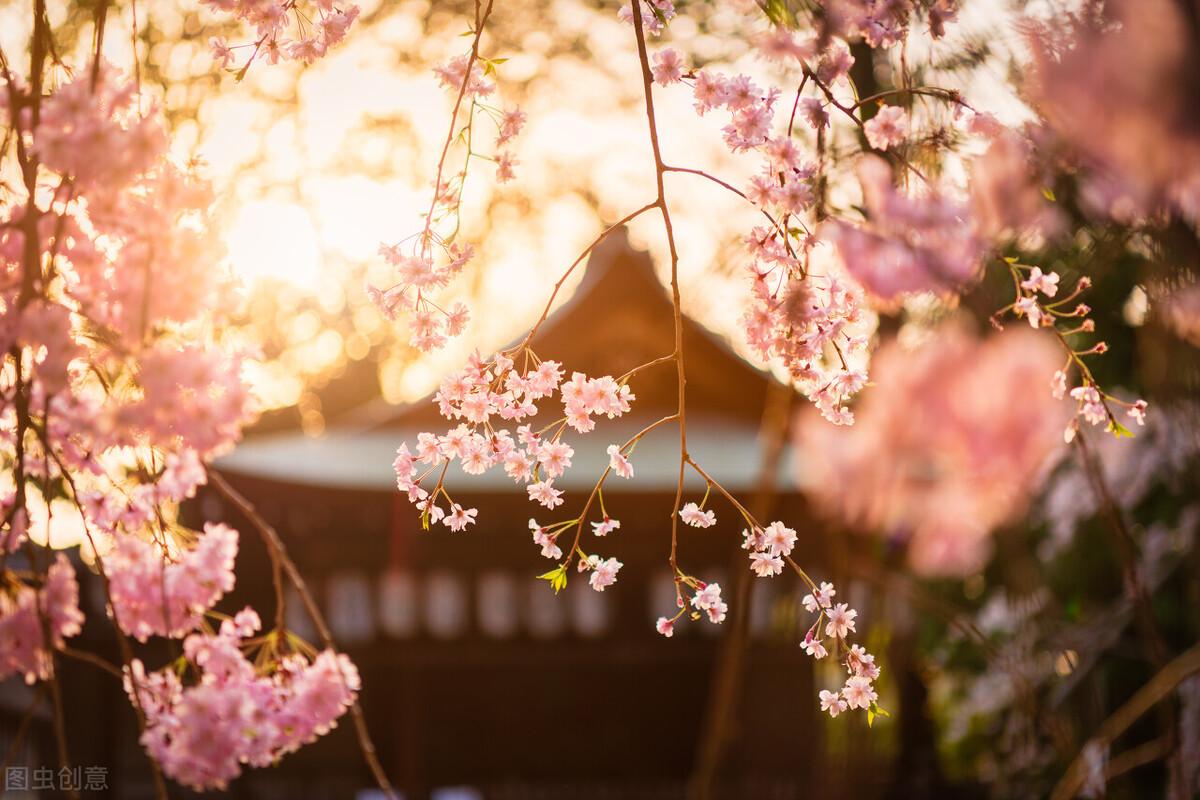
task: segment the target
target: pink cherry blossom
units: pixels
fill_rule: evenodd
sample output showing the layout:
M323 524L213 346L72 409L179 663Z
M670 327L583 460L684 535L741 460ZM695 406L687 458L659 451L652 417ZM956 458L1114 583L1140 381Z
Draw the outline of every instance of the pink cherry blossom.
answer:
M589 581L592 588L601 593L606 587L615 583L617 574L623 565L620 561L614 558L602 559L593 555L591 565L592 570Z
M816 591L807 595L803 599L803 604L806 610L811 613L815 613L820 609L827 609L831 607L832 599L837 593L833 585L827 582L822 582Z
M821 705L821 710L827 712L831 717L835 718L849 707L847 701L843 699L839 693L822 689L819 693L819 697Z
M547 480L534 483L528 485L527 489L530 499L548 508L552 509L563 504L562 496L563 492L553 487L552 481Z
M621 448L617 445L613 444L608 446L607 451L609 458L609 465L615 474L623 478L632 478L634 474L632 465L626 456L621 453Z
M714 511L708 510L702 510L695 502L689 502L680 509L679 515L681 520L687 524L694 527L705 528L710 527L715 524L716 520Z
M863 129L869 144L879 150L887 150L903 143L909 132L909 122L907 113L902 107L889 105L883 107L869 120L864 124Z
M855 631L855 619L857 615L857 611L850 609L846 603L838 603L826 612L829 621L825 629L826 635L838 639L845 639L848 633Z
M669 47L655 54L653 58L652 72L655 82L663 87L682 81L683 69L683 61L678 51Z
M593 535L600 537L604 536L621 527L620 521L606 516L601 522L592 522Z
M782 571L784 564L783 559L768 552L755 552L750 554L751 568L759 577L768 577L779 575Z
M764 529L764 542L772 556L786 556L791 554L797 537L796 531L777 521L770 524Z
M874 690L870 680L865 677L856 675L848 678L841 693L848 708L867 709L877 698L877 694Z
M1021 282L1021 287L1032 292L1040 292L1048 297L1054 297L1058 290L1059 276L1055 272L1043 273L1040 268L1035 266L1031 270L1029 276Z
M39 589L24 585L0 593L0 681L14 674L23 675L28 684L51 675L51 650L63 647L65 639L76 635L81 631L84 618L79 609L79 589L71 563L60 553L47 570L45 584ZM47 642L45 635L47 630L51 639Z
M477 513L477 509L464 509L459 503L454 503L451 507L450 513L446 515L442 522L453 531L462 531L469 525L474 523Z

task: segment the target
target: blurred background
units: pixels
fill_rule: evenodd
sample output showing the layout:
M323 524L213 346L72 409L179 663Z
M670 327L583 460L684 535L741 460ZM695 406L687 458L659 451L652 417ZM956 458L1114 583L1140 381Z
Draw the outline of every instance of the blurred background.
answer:
M1123 583L1134 568L1149 589L1165 652L1182 653L1200 636L1197 350L1158 309L1154 286L1197 263L1195 235L1178 225L1158 235L1091 221L1079 210L1070 173L1057 174L1053 188L1078 237L1024 244L1025 259L1059 271L1068 286L1085 269L1095 282L1088 299L1110 352L1094 364L1100 383L1149 400L1155 413L1133 441L1086 434L1135 549L1131 567L1095 479L1068 447L1048 448L1018 514L992 532L982 553L954 575L913 562L904 530L881 535L840 524L811 494L837 440L799 435L811 427L804 401L749 361L736 321L748 289L739 237L755 214L720 189L682 175L671 178L691 360L689 391L698 458L763 516L795 526L809 574L836 582L864 621L865 644L884 664L880 701L893 715L876 723L820 715L814 695L837 678L803 656L800 587L788 579L750 581L731 516L711 530L688 531L681 545L698 575L721 582L735 612L724 626L687 626L669 641L655 634L652 621L674 603L665 561L674 438L668 430L639 446L639 480L607 502L624 525L608 544L626 564L619 583L601 595L575 584L556 599L535 576L543 565L527 539L528 504L508 484L460 478L465 504L480 507L480 524L465 534L426 533L394 487L390 464L396 445L438 425L428 393L475 348L486 354L522 334L540 313L550 286L603 226L654 199L632 35L609 4L567 0L505 0L485 38L489 55L501 58L500 95L530 115L516 146L517 180L498 186L484 163L466 184L462 239L482 246L455 288L475 311L468 332L434 355L422 355L366 301L365 284L386 282L376 249L419 228L452 103L429 69L462 51L472 7L462 2L367 2L346 43L314 65L253 68L241 82L214 68L208 42L224 23L195 4L153 0L112 6L104 51L163 106L179 161L193 161L215 183L228 266L241 281L229 334L261 351L249 375L264 407L262 420L218 467L280 531L364 680L362 702L385 768L407 798L708 797L1046 797L1088 736L1161 666L1139 630ZM670 349L663 245L652 223L640 221L612 240L570 281L537 353L592 374L618 374ZM1054 14L1058 3L968 4L926 82L963 88L978 106L1014 124L1032 116L1020 100L1021 44L1014 13ZM150 785L130 709L111 677L68 662L68 718L77 762L106 766L110 798L149 797ZM227 792L232 798L376 798L347 723L271 770L251 770ZM1200 764L1200 683L1191 678L1169 699L1184 741L1164 742L1154 713L1136 722L1101 766L1111 797L1163 797L1166 754L1174 748L1193 775ZM919 300L873 321L879 341L918 350L947 322L986 336L991 312L1011 301L1007 274L993 275L954 307ZM739 186L755 166L725 153L716 118L697 118L683 89L658 93L664 150L671 162L709 169ZM700 65L756 75L771 70L731 34L745 23L743 4L695 3L672 26ZM243 535L236 590L220 608L271 607L270 564L255 537ZM51 21L62 53L87 52L92 4L50 3ZM652 371L635 383L637 417L655 418L673 403L673 376ZM0 745L6 749L31 693L12 681L0 688ZM577 445L580 481L625 426L605 426ZM883 57L856 47L856 80L886 88L894 72ZM25 8L0 8L0 41L12 53L29 37ZM93 579L83 647L112 656ZM186 513L248 529L234 510L203 493ZM49 720L36 720L23 763L52 763ZM1018 409L1035 387L999 384L992 400ZM288 625L312 640L312 624L292 597ZM954 153L931 166L953 181L966 174ZM146 661L165 662L171 653L147 648ZM897 392L902 409L922 398Z

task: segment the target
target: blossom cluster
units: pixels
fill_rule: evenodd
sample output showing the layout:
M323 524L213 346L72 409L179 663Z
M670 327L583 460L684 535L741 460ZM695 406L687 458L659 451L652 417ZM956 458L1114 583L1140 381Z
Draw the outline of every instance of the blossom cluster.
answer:
M707 583L692 576L680 574L676 582L676 605L679 610L674 617L659 617L656 622L656 629L659 634L669 638L673 636L675 627L678 621L684 614L689 614L694 621L706 617L711 624L720 624L725 620L729 607L722 597L722 589L718 583ZM684 598L684 588L692 593L689 598Z
M210 228L212 194L204 179L171 163L162 118L114 67L99 61L49 92L35 93L6 71L0 83L3 123L23 144L15 150L28 195L13 186L0 211L0 345L4 361L0 376L0 455L11 476L0 492L0 678L19 672L29 680L53 678L55 654L83 625L74 570L63 554L50 559L41 551L55 546L47 515L33 512L66 501L81 522L84 554L102 576L109 614L120 636L181 638L201 627L217 601L233 588L238 533L226 525L207 525L201 535L177 525L178 506L208 480L206 463L232 447L257 410L241 372L247 354L218 338L229 282L221 270L222 250ZM243 614L235 636L197 634L186 641L181 662L204 674L197 686L183 689L174 666L148 677L140 663L125 666L162 690L142 743L168 774L199 788L223 785L242 762L263 765L323 733L353 700L358 680L346 658L325 652L313 660L272 651L257 660L261 683L249 681L250 662L234 663L239 641L259 625ZM32 571L13 568L19 556ZM274 731L259 724L270 716Z
M177 555L163 554L161 545L129 535L119 537L114 551L105 558L105 567L117 622L126 633L143 642L153 635L177 638L193 630L200 624L204 613L235 585L233 569L238 545L238 533L226 525L209 523L193 548Z
M909 563L921 574L966 576L981 567L990 549L990 532L1025 510L1030 495L1061 449L1060 429L1066 410L1048 392L1027 390L1043 384L1058 363L1057 347L1048 338L1020 328L980 340L956 324L946 324L915 349L891 341L880 348L873 362L875 388L858 407L858 424L850 431L834 431L812 416L802 419L795 441L810 457L802 460L800 483L822 511L848 526L861 527L908 544Z
M247 658L247 651L273 644L274 640L261 644L250 638L262 626L256 613L247 608L221 624L216 634L193 634L184 639L184 654L199 675L194 684L185 686L176 670L168 668L148 673L141 661L134 660L125 674L126 692L145 715L146 723L142 743L170 778L199 791L223 788L241 773L242 765L265 767L329 731L350 706L361 686L357 670L347 657L325 649L310 659L301 653L271 654L264 667Z
M49 677L52 673L50 650L63 646L65 639L80 633L84 618L78 606L79 591L73 567L61 552L47 571L44 584L36 588L24 583L0 588L0 681L15 674L23 675L28 683ZM50 634L50 642L46 641L45 631Z
M262 57L271 65L290 60L310 64L326 55L329 50L341 42L360 13L358 5L347 4L338 9L333 0L316 0L310 3L299 0L201 0L207 7L220 14L228 15L254 29L254 39L242 44L230 45L224 37L212 37L209 42L214 57L222 68L235 69L242 76L257 58ZM238 50L248 50L249 54L239 67Z
M917 196L899 191L894 186L891 167L878 156L866 156L859 162L858 171L868 223L855 225L842 220L832 220L823 227L822 235L835 244L839 257L847 270L881 305L895 304L902 296L923 292L954 293L970 285L980 273L984 244L972 229L968 206L956 202L933 191Z
M1095 215L1125 223L1149 221L1164 211L1174 212L1195 224L1200 218L1200 139L1195 123L1196 93L1190 81L1197 67L1190 11L1171 0L1113 0L1105 4L1104 15L1081 15L1030 29L1028 36L1035 61L1025 89L1047 124L1082 166L1080 194L1084 206ZM1095 97L1105 97L1105 103L1095 103Z
M1087 356L1103 354L1108 350L1104 341L1079 350L1069 343L1068 337L1095 331L1094 321L1088 316L1091 308L1076 300L1091 284L1088 278L1081 278L1071 293L1057 300L1060 276L1054 272L1044 273L1040 267L1020 264L1014 259L1007 259L1017 294L1016 301L999 313L1009 310L1016 316L1025 318L1034 329L1053 328L1068 356L1065 365L1054 373L1050 381L1051 395L1059 401L1068 394L1068 373L1077 369L1080 374L1080 383L1069 391L1070 398L1075 401L1077 414L1066 426L1063 436L1067 443L1073 441L1079 430L1080 417L1091 426L1106 424L1106 430L1118 436L1133 435L1117 419L1109 404L1124 408L1126 417L1142 427L1148 405L1144 400L1124 401L1102 390L1084 360Z
M447 287L474 255L473 247L455 243L463 189L472 157L495 162L497 182L504 183L514 178L517 161L510 148L526 122L526 113L517 107L505 109L484 102L496 89L488 75L494 75L497 61L480 58L474 48L470 53L456 57L434 69L440 85L456 98L451 124L456 126L461 106L466 102L468 106L462 127L453 132L442 155L434 185L434 195L422 231L395 244L381 243L379 253L395 272L395 282L386 288L367 287L368 298L388 320L396 320L402 311L409 320L411 346L423 352L439 349L449 339L462 333L470 319L469 309L460 301L443 308L430 295ZM496 128L494 155L489 157L478 152L474 132L475 120L481 116L489 118ZM461 169L451 177L442 177L452 141L466 141L468 145ZM449 218L455 220L450 233L439 233L438 223Z
M475 354L463 370L444 379L434 399L442 415L451 421L465 420L443 434L420 432L413 452L406 443L399 448L394 464L399 489L421 510L425 522L440 522L453 530L461 530L475 521L476 509L465 509L453 502L443 482L449 464L456 461L466 474L480 474L499 465L515 482L524 484L530 500L552 510L563 503L562 493L553 483L571 466L574 449L561 438L567 427L586 434L595 428L595 416L618 417L629 411L635 398L628 385L609 376L590 378L576 371L568 381L558 361L543 361L523 371L514 368L512 357L500 352L486 361ZM515 432L495 425L520 422L539 413L537 402L557 395L562 405L562 416L536 432L530 424L518 425ZM632 469L620 448L610 449L611 468L621 474L632 475ZM431 491L420 485L440 467L440 473ZM442 497L449 503L449 512L438 505Z
M855 416L846 404L866 385L867 375L859 365L866 353L869 341L863 291L858 286L845 280L832 270L821 276L800 273L800 262L781 241L762 228L755 228L748 240L754 260L750 267L753 279L751 300L742 320L747 340L760 358L781 360L793 381L814 403L826 419L836 424L851 424Z
M798 535L795 530L787 527L781 522L777 521L771 523L764 528L752 527L743 531L743 549L749 550L750 568L758 577L772 577L782 573L784 565L784 559L791 555Z
M806 611L817 614L817 618L805 635L802 646L807 654L818 660L823 659L829 655L828 641L839 661L847 669L847 679L839 690L820 690L819 695L822 710L835 717L848 710L860 709L868 712L868 719L872 721L876 714L887 714L877 705L878 695L873 684L880 673L875 657L858 644L850 644L848 635L856 632L857 612L845 603L834 603L833 599L837 592L833 585L827 582L823 582L802 599L802 603Z

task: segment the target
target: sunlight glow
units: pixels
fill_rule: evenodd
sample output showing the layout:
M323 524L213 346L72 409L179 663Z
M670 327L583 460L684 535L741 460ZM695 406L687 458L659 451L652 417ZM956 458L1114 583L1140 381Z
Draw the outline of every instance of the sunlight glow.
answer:
M235 274L248 282L265 278L283 280L300 286L311 287L316 283L322 263L321 251L317 233L309 214L304 208L294 204L275 201L256 201L243 206L231 227L227 238L230 260Z

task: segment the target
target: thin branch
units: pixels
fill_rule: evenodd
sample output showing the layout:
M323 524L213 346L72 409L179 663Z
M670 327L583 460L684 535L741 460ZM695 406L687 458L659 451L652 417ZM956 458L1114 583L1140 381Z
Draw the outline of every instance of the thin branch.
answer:
M679 427L679 466L676 493L671 516L671 536L670 563L674 580L678 582L680 574L677 559L679 512L683 496L685 469L688 462L686 410L686 377L683 344L683 324L678 272L678 255L673 228L665 192L664 176L667 169L662 157L658 135L652 89L653 81L647 52L640 0L632 0L632 12L643 86L643 91L649 138L655 166L657 193L657 205L661 214L670 255L670 281L672 297L675 345L674 354L676 364L678 401L677 412Z
M58 649L66 657L92 665L109 674L119 680L123 680L124 676L120 668L117 667L99 655L64 645Z
M602 231L576 258L555 284L541 315L535 324L531 328L520 344L510 351L515 355L528 345L540 327L548 317L555 300L565 282L574 271L587 257L598 246L614 231L624 226L642 214L656 207L658 202L652 202L628 214Z
M1197 644L1170 662L1113 714L1101 724L1072 763L1052 793L1051 800L1070 800L1076 796L1085 779L1087 770L1085 753L1092 747L1106 748L1148 711L1167 697L1185 680L1200 670L1200 644Z

